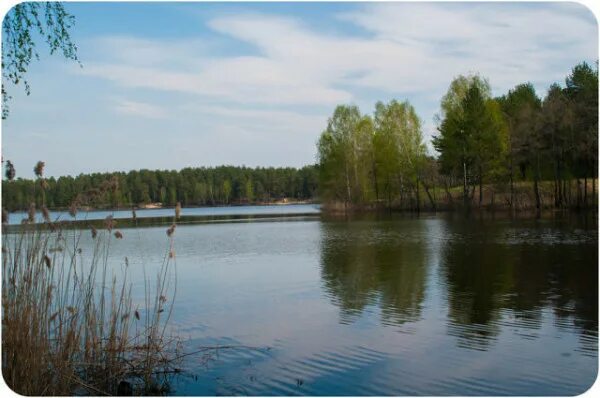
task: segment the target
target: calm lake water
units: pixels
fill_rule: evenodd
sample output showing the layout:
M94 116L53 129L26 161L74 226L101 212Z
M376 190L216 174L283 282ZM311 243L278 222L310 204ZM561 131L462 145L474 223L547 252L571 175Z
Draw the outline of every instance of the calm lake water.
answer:
M182 368L190 371L174 380L175 395L577 395L593 385L598 369L598 241L596 217L531 220L517 220L440 215L414 218L400 216L331 221L320 217L253 222L182 225L176 229L177 291L172 321L173 330L184 338L185 351L193 351L205 346L228 345L208 358L198 355L187 357ZM115 261L128 255L134 280L139 280L143 263L147 273L160 264L168 245L164 226L123 230L125 238L111 243Z

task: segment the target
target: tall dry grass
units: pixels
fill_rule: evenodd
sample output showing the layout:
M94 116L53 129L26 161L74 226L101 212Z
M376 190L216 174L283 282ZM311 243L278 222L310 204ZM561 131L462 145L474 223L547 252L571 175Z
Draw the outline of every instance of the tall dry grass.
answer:
M143 395L162 394L168 392L171 375L178 372L179 340L167 336L167 325L171 315L176 283L175 257L173 250L173 225L167 232L165 254L155 279L144 276L144 301L137 304L133 300L128 258L124 258L119 266L115 267L110 255L112 241L125 238L121 231L113 231L114 221L108 218L103 229L92 228L88 231L61 228L61 223L50 221L44 206L42 212L44 223L33 224L36 211L33 205L28 218L17 230L2 229L2 372L7 385L16 392L25 395ZM76 212L77 202L71 211ZM81 244L86 239L92 243ZM42 164L39 175L41 182Z

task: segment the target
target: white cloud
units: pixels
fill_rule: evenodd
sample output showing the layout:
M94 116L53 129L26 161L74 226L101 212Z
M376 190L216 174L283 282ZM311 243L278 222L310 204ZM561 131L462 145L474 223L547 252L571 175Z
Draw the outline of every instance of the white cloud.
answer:
M308 104L329 105L350 100L351 96L348 92L312 82L299 80L290 75L285 66L261 57L237 57L227 59L207 60L196 73L175 71L158 68L133 66L125 64L91 64L81 70L82 74L100 77L114 81L123 86L189 93L242 103L281 104Z
M357 96L354 88L364 87L391 92L408 93L431 90L447 84L454 75L475 70L487 75L496 86L503 89L524 80L542 81L564 75L563 63L597 57L597 28L593 22L564 7L523 7L507 4L492 4L478 5L390 3L369 5L357 12L341 14L339 18L368 30L369 37L357 37L325 35L310 30L300 21L286 17L255 14L221 17L209 21L208 26L217 32L256 46L260 54L252 56L211 57L200 39L188 39L179 43L120 37L104 38L103 43L114 50L120 63L89 64L82 73L107 78L126 86L186 92L240 102L299 104L331 104L350 101Z
M203 55L207 55L212 47L200 38L178 39L167 40L169 39L156 40L144 38L126 36L112 35L97 38L84 43L84 49L89 48L109 59L115 62L138 66L155 65L159 65L163 67L180 67L184 66L195 58Z
M500 90L505 90L520 82L527 81L544 84L556 79L563 79L565 74L564 65L572 65L583 60L595 60L598 55L597 26L592 15L582 15L583 7L576 4L551 5L547 4L529 5L500 3L442 4L387 3L368 6L364 11L341 14L340 18L360 26L373 34L373 40L391 40L406 49L412 49L420 54L420 58L407 60L406 65L400 65L398 72L421 82L433 81L437 84L448 82L456 74L477 71L489 77L493 86ZM373 86L381 85L387 77L375 73L363 82Z
M328 119L320 115L305 114L291 111L273 110L266 109L262 110L208 105L185 105L182 110L204 115L210 117L218 124L222 120L235 121L239 125L268 133L276 134L286 130L300 134L304 132L313 132L324 128Z
M145 118L158 119L166 118L167 114L165 110L158 106L151 104L140 102L125 100L117 100L113 110L121 114L141 117Z
M583 60L594 61L597 57L597 27L593 18L578 4L522 4L494 3L476 4L379 3L366 5L357 10L333 16L332 27L327 34L320 33L300 19L279 15L251 14L231 15L213 18L207 24L215 33L227 38L254 47L254 55L229 50L230 56L214 55L214 43L207 44L200 38L156 40L114 36L101 38L98 48L102 62L88 62L80 73L110 80L123 87L149 89L189 94L203 100L256 108L286 107L299 116L298 106L314 105L330 111L336 103L364 102L365 95L421 101L417 110L425 121L431 120L452 78L460 73L479 72L489 78L496 95L519 83L530 81L543 91L551 82L563 80L570 67ZM150 117L161 117L161 113L141 103L120 104L120 111ZM355 27L352 34L334 34L336 24L349 24ZM267 120L275 117L272 111L254 112L252 117Z

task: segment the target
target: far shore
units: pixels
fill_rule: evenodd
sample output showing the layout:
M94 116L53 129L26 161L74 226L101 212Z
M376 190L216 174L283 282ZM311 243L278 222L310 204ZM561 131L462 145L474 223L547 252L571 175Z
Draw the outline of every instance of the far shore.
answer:
M243 202L224 204L213 204L191 205L181 206L184 208L207 208L230 207L253 206L268 206L279 205L283 206L288 205L315 204L322 204L316 200L305 200L283 199L282 200L263 202ZM126 206L110 207L102 207L82 206L78 207L78 211L83 211L87 212L94 211L129 211L133 209L136 210L165 209L174 209L176 206L168 205L164 205L161 203L150 203L146 204L142 204ZM68 211L70 208L60 207L52 207L47 210L54 211ZM18 209L11 212L26 212L28 209Z
M227 207L254 206L290 205L307 204L320 204L320 202L313 200L298 200L282 199L282 200L263 202L243 202L223 204L217 204L189 205L181 206L184 208ZM161 203L149 203L146 204L135 206L135 210L154 209L166 209L175 208L175 206L164 205ZM128 210L132 207L125 207L121 208L95 209L89 209L92 210Z

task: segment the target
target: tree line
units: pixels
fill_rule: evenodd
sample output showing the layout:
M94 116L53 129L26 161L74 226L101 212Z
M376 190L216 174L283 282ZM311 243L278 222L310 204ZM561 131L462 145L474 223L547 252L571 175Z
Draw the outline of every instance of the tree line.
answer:
M215 167L185 168L179 171L155 170L139 170L126 172L81 174L75 177L63 176L56 178L39 178L35 180L15 178L14 166L5 166L6 179L3 183L2 196L3 207L10 211L27 209L33 201L38 206L44 204L50 208L68 208L79 198L86 197L85 205L96 208L108 207L113 208L136 206L159 202L166 206L174 206L179 202L184 206L209 205L219 205L268 202L285 199L308 200L316 197L317 181L317 166L307 166L300 168L261 168L223 166ZM111 189L99 189L109 185Z
M519 84L502 96L492 97L489 80L477 74L456 77L441 100L437 123L438 134L431 141L437 154L429 153L423 140L422 123L413 106L407 101L378 102L372 115L364 115L355 105L338 105L317 143L318 164L299 168L255 168L224 166L209 168L186 168L179 171L144 170L112 173L96 173L36 180L14 179L14 169L6 168L7 183L3 184L2 205L9 210L26 209L32 202L54 208L69 207L78 196L111 182L111 188L90 196L92 207L126 207L158 202L171 207L179 202L183 205L217 205L268 202L285 198L303 200L318 198L328 205L412 209L469 206L501 206L515 209L585 207L596 204L596 184L598 173L598 63L595 68L584 62L573 67L563 86L552 84L543 98L539 97L531 83Z
M363 115L354 105L338 105L318 141L319 193L329 205L358 206L382 206L418 210L425 206L431 208L462 206L502 206L516 209L557 207L586 207L595 203L598 168L598 65L594 68L584 62L575 66L565 80L564 86L552 84L543 98L539 97L531 83L521 83L500 97L492 97L489 80L477 74L456 77L441 100L439 113L436 117L438 131L432 141L437 156L429 154L423 141L422 123L413 106L407 101L377 102L373 115Z

